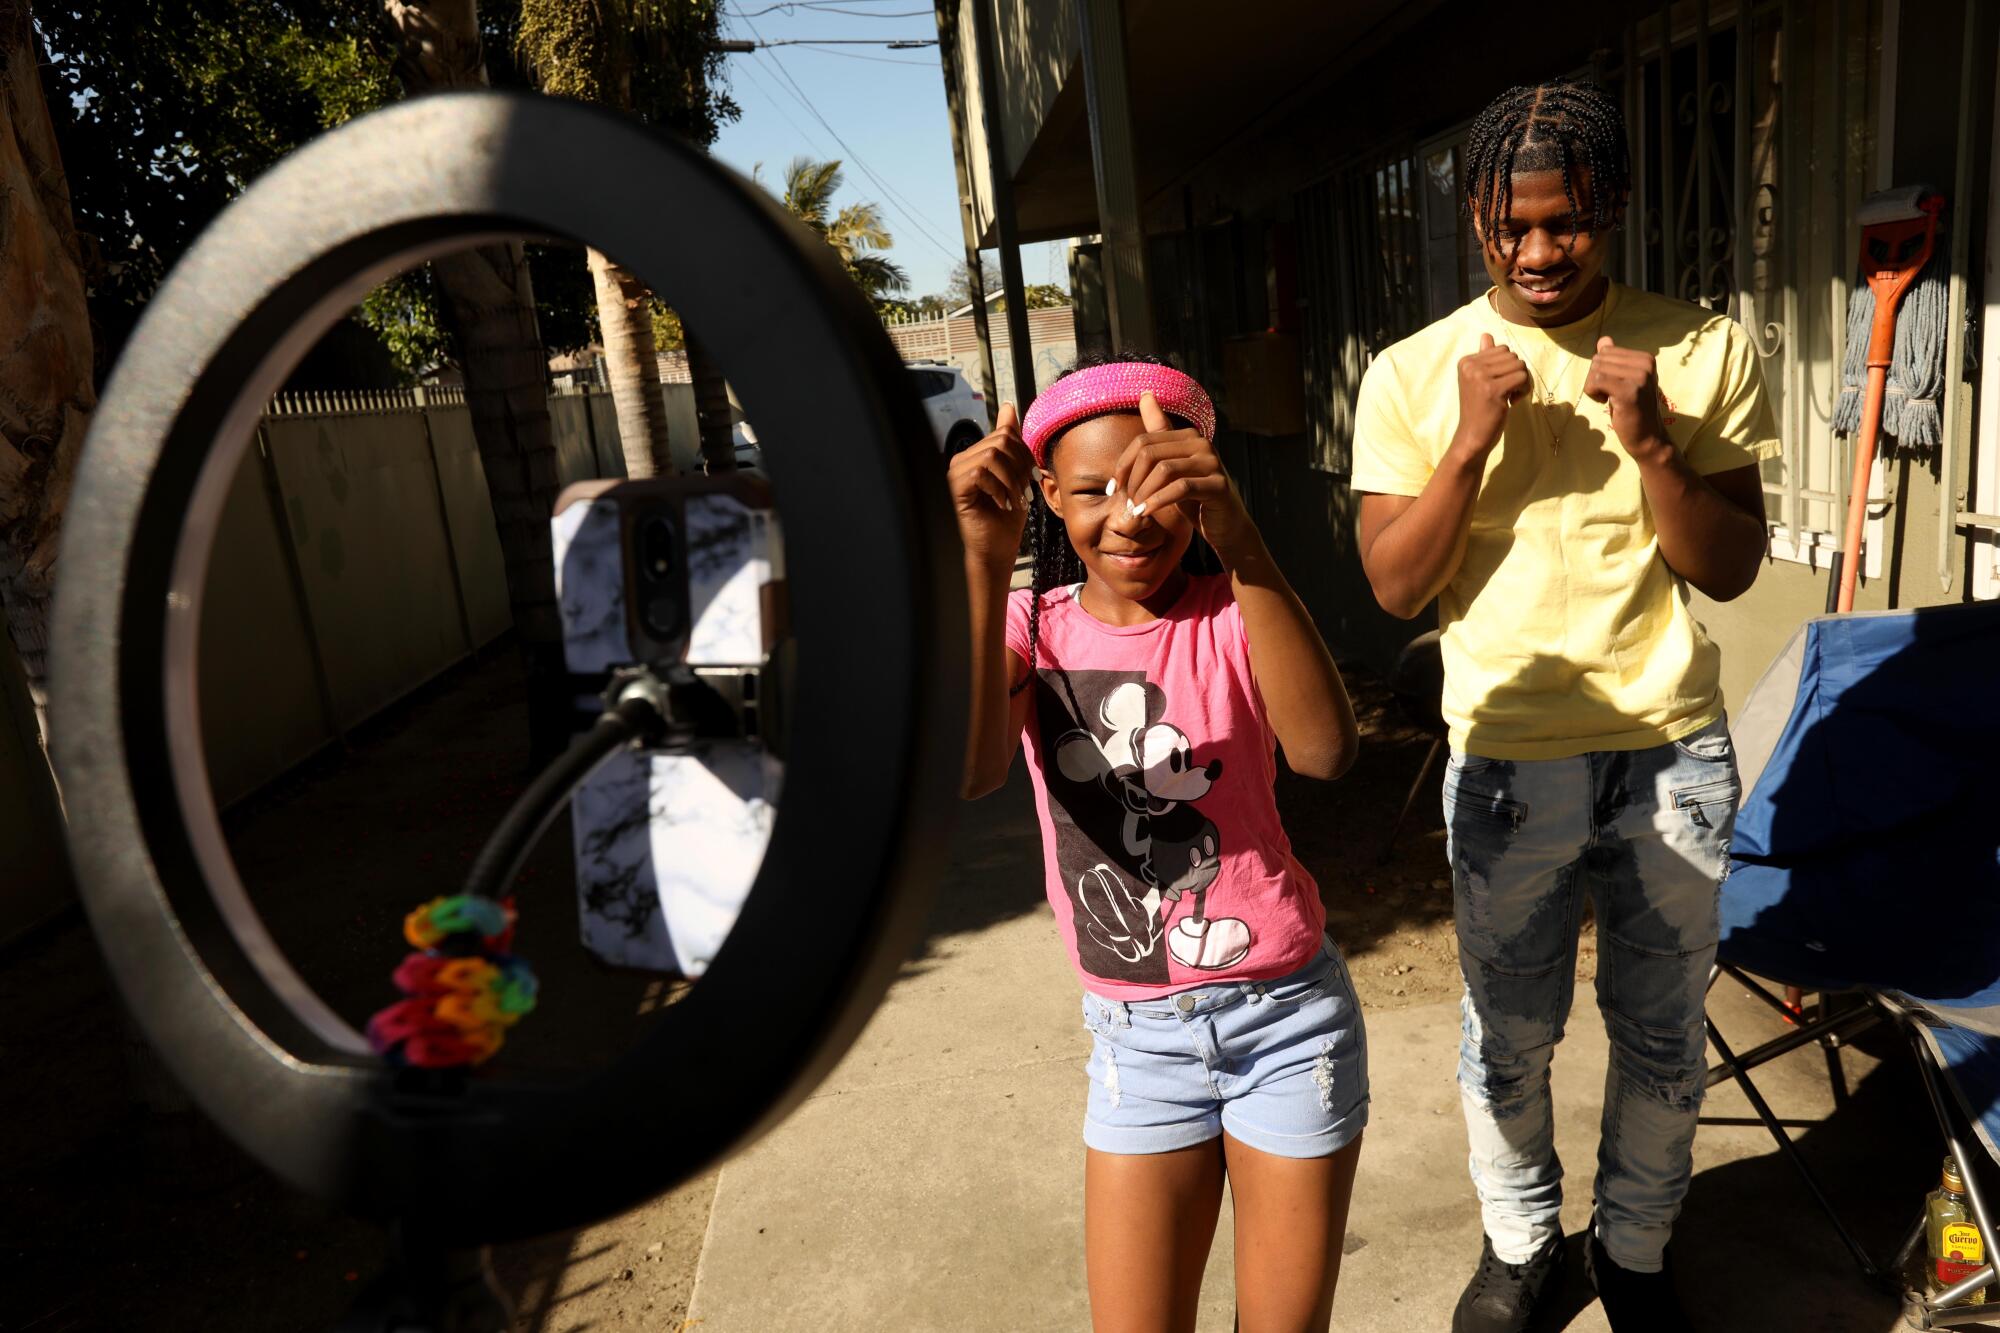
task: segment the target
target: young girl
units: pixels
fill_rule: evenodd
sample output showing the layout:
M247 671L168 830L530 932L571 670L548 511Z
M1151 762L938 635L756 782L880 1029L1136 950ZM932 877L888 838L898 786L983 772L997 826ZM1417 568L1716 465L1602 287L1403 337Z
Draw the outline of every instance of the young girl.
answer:
M1298 774L1335 779L1355 756L1356 721L1337 670L1305 609L1279 572L1213 449L1214 409L1196 381L1162 364L1127 359L1072 369L1037 399L1023 424L1006 404L993 433L954 459L949 476L968 565L974 674L965 792L971 798L999 788L1024 737L1040 817L1050 901L1085 989L1082 1013L1093 1038L1085 1135L1086 1266L1096 1330L1191 1330L1226 1171L1235 1209L1238 1324L1243 1331L1327 1329L1368 1097L1363 1025L1343 960L1327 937L1316 883L1293 855L1274 806L1275 744ZM1032 511L1036 564L1033 590L1008 594L1016 552ZM1181 561L1198 529L1228 572L1191 577ZM1027 498L1038 469L1042 505Z

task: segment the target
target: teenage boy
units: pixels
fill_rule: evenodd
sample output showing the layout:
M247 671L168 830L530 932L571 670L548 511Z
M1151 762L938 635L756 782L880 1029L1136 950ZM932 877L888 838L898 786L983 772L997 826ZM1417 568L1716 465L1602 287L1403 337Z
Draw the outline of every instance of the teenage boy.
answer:
M1483 1256L1453 1318L1457 1333L1522 1330L1561 1282L1561 1168L1553 1143L1548 1070L1571 1004L1581 912L1593 904L1599 939L1597 995L1612 1046L1586 1264L1617 1333L1688 1327L1665 1266L1665 1247L1687 1189L1704 1073L1703 999L1717 940L1717 903L1740 786L1718 684L1718 652L1690 611L1689 588L1726 601L1750 587L1767 547L1758 461L1780 447L1754 349L1737 323L1701 307L1612 283L1602 272L1629 197L1627 134L1617 102L1593 84L1557 82L1509 90L1478 117L1461 157L1466 204L1493 289L1383 353L1368 367L1357 406L1354 475L1363 566L1383 607L1407 619L1438 599L1451 751L1443 792L1465 994L1459 1079L1485 1233Z

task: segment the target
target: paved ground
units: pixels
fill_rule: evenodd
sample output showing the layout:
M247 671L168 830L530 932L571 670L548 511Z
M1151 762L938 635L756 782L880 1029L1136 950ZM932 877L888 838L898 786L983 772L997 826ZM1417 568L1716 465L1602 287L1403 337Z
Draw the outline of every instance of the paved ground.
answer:
M1034 877L1034 847L1020 848L1026 785L1019 782L972 818L928 954L897 986L849 1057L788 1123L721 1170L690 1312L705 1333L758 1330L1083 1328L1088 1325L1081 1248L1079 1131L1087 1041L1077 1021L1076 989L1051 918L1041 910L962 932L951 927L970 901ZM1456 1004L1435 1002L1368 1013L1375 1109L1360 1168L1335 1325L1346 1330L1442 1329L1479 1246L1476 1209L1463 1167L1464 1139L1455 1089ZM1697 1179L1681 1229L1682 1290L1704 1330L1888 1330L1899 1322L1894 1302L1860 1282L1737 1092L1720 1088L1710 1099L1697 1147ZM1930 1155L1921 1109L1904 1068L1850 1049L1845 1058L1850 1093L1838 1122L1824 1065L1809 1051L1769 1068L1760 1081L1832 1180L1864 1241L1886 1248L1916 1202ZM1555 1070L1559 1148L1580 1178L1564 1213L1573 1234L1584 1226L1607 1050L1587 987ZM1226 1212L1204 1283L1203 1329L1231 1327L1231 1248ZM1778 1032L1779 1020L1739 994L1717 994L1718 1020L1745 1045ZM1578 1271L1560 1328L1604 1329Z
M848 1058L787 1124L721 1169L616 1220L497 1251L501 1284L520 1306L519 1331L736 1330L1083 1328L1080 1238L1082 1059L1076 988L1046 909L1024 781L1010 789L966 810L925 942ZM214 1330L329 1327L383 1261L380 1233L287 1192L198 1118L145 1095L144 1067L122 1055L118 1014L87 932L74 920L0 956L0 1228L0 1328ZM1376 1115L1363 1156L1337 1319L1342 1329L1439 1329L1478 1246L1452 1075L1456 989L1434 784L1388 859L1379 848L1428 743L1396 718L1377 685L1354 678L1367 741L1362 762L1340 785L1281 783L1280 804L1352 965L1370 1027ZM275 935L320 994L356 1023L383 1000L400 914L453 878L513 793L524 748L516 673L504 653L446 681L230 817L231 847ZM1679 1245L1683 1287L1705 1330L1892 1329L1894 1304L1865 1290L1737 1093L1721 1088L1710 1101ZM1866 1243L1888 1249L1936 1174L1932 1129L1906 1066L1850 1050L1839 1113L1819 1054L1806 1050L1759 1076ZM549 1003L509 1041L514 1073L567 1077L619 1050L663 999L658 984L593 968L573 946L566 829L558 825L529 864L523 946L547 979ZM1585 984L1556 1073L1561 1146L1581 1185L1565 1222L1582 1226L1605 1054ZM1228 1328L1230 1253L1226 1219L1206 1281L1206 1327ZM1779 1030L1768 1012L1725 992L1717 1012L1745 1046ZM1569 1328L1603 1327L1579 1281L1570 1294Z

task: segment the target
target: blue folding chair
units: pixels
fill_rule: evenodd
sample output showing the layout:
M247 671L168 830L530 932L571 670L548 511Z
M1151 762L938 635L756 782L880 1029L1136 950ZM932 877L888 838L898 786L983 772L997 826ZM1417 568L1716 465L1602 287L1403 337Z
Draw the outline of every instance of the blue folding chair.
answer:
M1908 1039L1945 1142L1961 1166L1975 1218L1988 1247L2000 1237L1980 1175L2000 1159L2000 603L1826 617L1807 622L1756 685L1733 725L1745 790L1721 901L1722 934L1717 966L1790 1018L1793 1012L1755 977L1824 994L1817 1018L1738 1056L1709 1017L1709 1036L1720 1059L1707 1081L1735 1080L1867 1276L1893 1279L1922 1238L1922 1213L1894 1260L1879 1267L1853 1238L1749 1075L1757 1066L1816 1040L1831 1043L1890 1022ZM1996 1318L1993 1305L1946 1309L1980 1287L2000 1293L1991 1262L1937 1299L1906 1295L1906 1316L1921 1328L1947 1328ZM1984 1153L1970 1154L1960 1125L1968 1126Z

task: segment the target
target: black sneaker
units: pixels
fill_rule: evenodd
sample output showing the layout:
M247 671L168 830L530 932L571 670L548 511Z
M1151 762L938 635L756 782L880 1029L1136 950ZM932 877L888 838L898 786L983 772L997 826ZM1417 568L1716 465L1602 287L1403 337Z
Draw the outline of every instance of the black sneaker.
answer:
M1480 1266L1463 1293L1453 1316L1452 1333L1526 1333L1540 1307L1551 1301L1560 1289L1566 1264L1566 1249L1559 1235L1539 1254L1523 1264L1508 1264L1496 1256L1490 1238L1484 1238Z
M1621 1267L1607 1255L1592 1225L1585 1249L1585 1270L1597 1292L1612 1333L1690 1333L1691 1324L1679 1300L1670 1271L1665 1267L1658 1273L1641 1273Z

